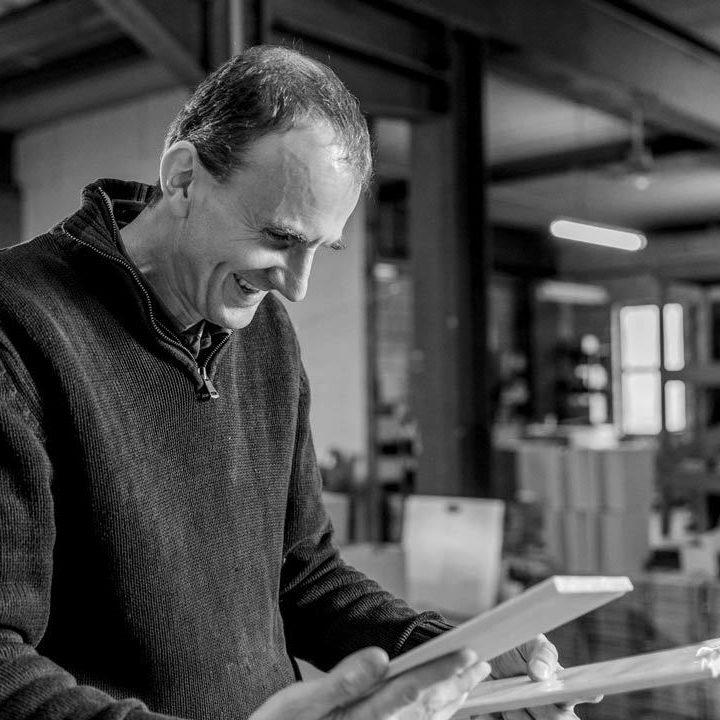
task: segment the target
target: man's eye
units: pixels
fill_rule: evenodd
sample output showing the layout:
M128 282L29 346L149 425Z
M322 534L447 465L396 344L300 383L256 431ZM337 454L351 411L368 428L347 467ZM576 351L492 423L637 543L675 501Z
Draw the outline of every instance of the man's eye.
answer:
M267 231L266 234L271 240L274 244L284 246L288 246L291 242L291 238L287 235L271 231Z

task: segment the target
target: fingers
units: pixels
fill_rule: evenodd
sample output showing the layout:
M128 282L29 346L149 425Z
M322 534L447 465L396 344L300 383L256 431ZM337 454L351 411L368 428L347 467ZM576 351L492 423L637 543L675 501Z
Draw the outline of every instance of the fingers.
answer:
M522 647L525 657L529 659L527 665L528 670L528 674L533 680L540 681L545 680L554 676L560 668L558 661L558 652L554 645L543 635L540 635Z
M502 714L503 720L579 720L577 716L572 709L563 706L551 705L547 705L528 709L506 712Z
M419 717L431 717L445 708L458 709L462 703L462 698L490 674L490 666L484 662L477 662L475 653L468 651L448 655L409 671L388 682L363 703L362 713L357 715L358 720L372 719L388 717L410 707L416 707Z
M387 671L389 661L386 653L378 648L367 648L351 655L336 666L328 675L311 681L295 683L274 694L253 713L250 720L319 720L330 717L340 709L344 708L366 696L381 682Z
M604 695L598 695L596 696L578 699L570 703L563 706L572 710L576 705L581 704L595 704L599 703L604 699Z
M322 686L323 703L330 709L351 703L366 695L376 686L380 683L387 672L389 660L387 654L379 648L371 647L354 653L343 660L323 679Z
M554 676L560 668L558 664L558 654L554 645L543 635L539 635L532 640L491 660L493 670L491 675L496 679L528 674L533 680L542 681Z

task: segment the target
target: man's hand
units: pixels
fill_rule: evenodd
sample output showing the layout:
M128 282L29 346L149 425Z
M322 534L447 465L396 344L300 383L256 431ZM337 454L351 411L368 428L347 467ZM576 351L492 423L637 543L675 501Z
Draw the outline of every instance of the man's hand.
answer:
M484 662L478 662L474 652L466 651L451 654L408 671L383 684L383 679L388 669L388 656L379 648L367 648L351 655L340 663L327 675L319 679L297 683L275 694L252 715L250 720L448 720L462 705L470 691L490 674L490 666Z
M539 635L531 641L495 658L491 662L492 671L491 678L496 679L521 675L529 675L533 680L540 681L552 678L561 667L558 662L558 654L554 645L543 635ZM550 705L523 710L509 711L493 717L500 717L504 720L568 720L578 718L574 711L575 704L582 702L599 702L601 698L592 698L580 701L571 705Z

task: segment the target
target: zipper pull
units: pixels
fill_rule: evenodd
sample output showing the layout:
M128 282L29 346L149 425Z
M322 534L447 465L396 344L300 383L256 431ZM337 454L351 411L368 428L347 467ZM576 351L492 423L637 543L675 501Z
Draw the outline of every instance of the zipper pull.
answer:
M219 394L209 377L205 366L199 369L203 382L204 389L201 395L202 399L215 399L219 398Z

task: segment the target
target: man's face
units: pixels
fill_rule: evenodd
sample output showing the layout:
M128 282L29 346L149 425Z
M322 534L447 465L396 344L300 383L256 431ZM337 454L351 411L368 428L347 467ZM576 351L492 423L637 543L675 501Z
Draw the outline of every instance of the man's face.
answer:
M292 302L305 297L314 254L321 247L341 247L342 230L359 197L359 189L351 170L341 161L341 148L336 144L331 129L322 126L302 127L263 137L247 149L241 166L226 183L218 183L206 172L196 175L193 181L190 211L176 240L173 266L176 289L186 310L223 327L237 329L248 326L266 293L274 289Z

